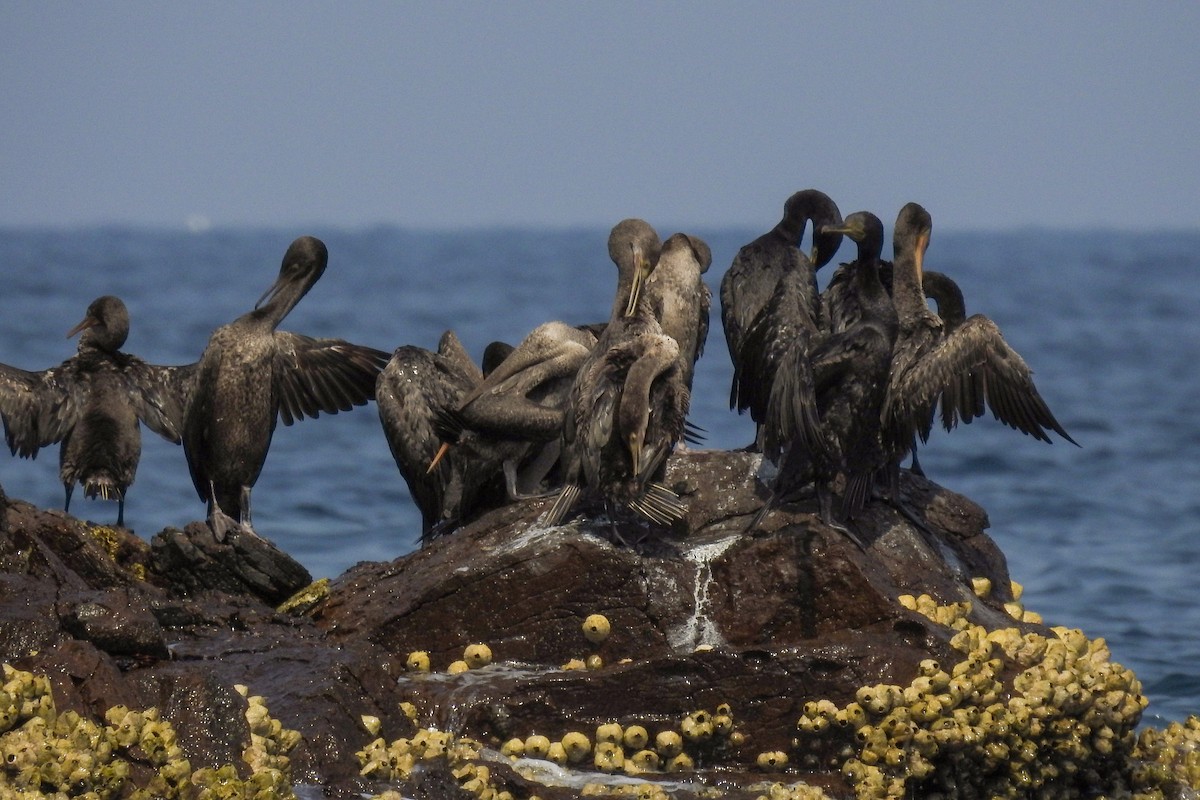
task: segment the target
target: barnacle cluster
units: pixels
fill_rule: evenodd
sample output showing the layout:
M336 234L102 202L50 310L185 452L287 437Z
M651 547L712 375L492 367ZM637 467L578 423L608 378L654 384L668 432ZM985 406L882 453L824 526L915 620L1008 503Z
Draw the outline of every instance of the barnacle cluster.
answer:
M839 708L826 701L809 702L797 724L799 752L814 752L814 737L841 737L842 773L859 798L921 797L1089 797L1099 785L1130 789L1128 772L1136 742L1135 729L1147 702L1133 673L1112 661L1103 639L1089 640L1081 631L1058 627L1046 635L1009 628L990 631L969 621L970 603L939 605L925 595L901 597L901 604L957 631L950 643L964 658L944 668L932 659L921 662L917 676L906 686L883 684L859 688L855 701ZM1025 619L1023 608L1008 611Z
M382 738L376 738L355 754L361 767L360 774L366 777L392 781L407 781L422 762L443 761L457 781L461 789L484 800L513 800L511 792L498 786L489 767L477 762L483 745L476 740L431 728L419 728L411 738L401 738L388 743ZM389 793L377 797L386 797Z
M178 744L174 727L153 708L140 711L117 705L106 711L104 725L82 717L74 711L57 712L48 678L3 665L4 684L0 689L0 799L81 796L103 800L120 797L138 800L185 798L203 800L222 798L293 798L285 753L297 744L300 735L272 720L260 698L251 698L247 714L252 740L244 755L250 776L243 778L234 764L194 771ZM135 786L131 776L133 764L148 766L155 771L145 786Z
M278 606L276 610L280 613L298 616L305 614L328 596L330 580L326 577L317 580L298 591Z
M122 535L118 530L110 526L88 525L85 529L87 534L95 541L112 561L117 562L123 540ZM144 563L134 562L125 565L138 580L145 580L146 575Z
M562 766L575 765L602 772L632 776L655 773L679 773L695 770L697 762L717 760L725 753L744 744L744 735L735 729L732 711L728 704L721 704L713 711L701 709L684 716L676 727L661 728L653 733L643 724L623 725L614 721L597 725L591 738L583 731L569 731L555 741L542 734L533 734L524 739L514 738L504 743L500 751L516 760L521 757L550 760ZM630 791L631 784L613 785L598 783L593 785L593 790ZM656 787L652 784L645 784L647 792ZM518 762L517 771L525 769Z
M755 800L831 800L821 787L813 786L802 782L792 784L774 783L768 787L766 793L758 796Z
M1142 731L1134 751L1135 761L1132 772L1133 787L1148 797L1159 797L1179 786L1195 791L1200 790L1200 717L1193 715L1183 722L1172 722L1163 730L1148 728Z

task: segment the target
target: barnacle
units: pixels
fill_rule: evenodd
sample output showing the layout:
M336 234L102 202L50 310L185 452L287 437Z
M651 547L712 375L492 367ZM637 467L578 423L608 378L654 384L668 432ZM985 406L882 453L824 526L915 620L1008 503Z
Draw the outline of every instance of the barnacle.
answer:
M492 660L492 652L488 645L480 643L470 645L465 648L463 660L472 669L476 669L489 665Z
M598 614L592 614L585 619L582 626L584 635L587 640L595 644L599 644L607 639L611 629L609 621L604 615Z

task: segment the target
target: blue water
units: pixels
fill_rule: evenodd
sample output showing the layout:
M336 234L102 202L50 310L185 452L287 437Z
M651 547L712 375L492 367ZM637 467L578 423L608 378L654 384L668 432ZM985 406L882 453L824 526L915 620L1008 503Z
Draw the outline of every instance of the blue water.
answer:
M925 264L959 280L970 311L989 314L1035 371L1039 389L1060 421L1083 446L1038 443L988 419L933 438L921 458L931 478L978 501L989 512L992 535L1009 558L1011 573L1026 586L1025 604L1052 623L1076 627L1108 641L1117 660L1137 671L1152 702L1147 718L1178 719L1200 710L1200 595L1195 577L1200 555L1200 416L1196 412L1200 380L1200 233L1089 233L1032 230L993 234L935 233ZM323 230L318 226L303 230L215 230L197 234L118 229L43 232L0 230L0 361L29 369L43 369L71 355L75 344L64 336L93 298L111 292L126 300L134 325L126 349L158 364L194 362L213 328L247 311L274 279L283 252L295 234L312 233L327 241L331 254L330 269L283 326L313 336L336 336L388 350L405 343L432 348L445 327L453 327L475 356L494 338L515 342L537 324L550 319L587 323L607 317L616 273L606 254L607 226L584 230L506 230L467 232L412 232L399 229ZM374 406L278 430L254 497L256 528L320 576L335 576L359 560L389 560L414 549L420 522L384 441ZM181 449L146 432L142 464L127 503L126 521L143 536L202 517L204 509L191 484ZM743 447L752 437L752 424L726 407L731 370L715 304L712 333L695 378L692 419L707 431L710 447ZM34 462L0 458L0 481L9 494L50 508L62 505L54 447ZM706 277L714 292L736 249L759 231L697 230L711 245L715 264ZM77 491L74 511L102 523L115 521L115 505L84 500Z

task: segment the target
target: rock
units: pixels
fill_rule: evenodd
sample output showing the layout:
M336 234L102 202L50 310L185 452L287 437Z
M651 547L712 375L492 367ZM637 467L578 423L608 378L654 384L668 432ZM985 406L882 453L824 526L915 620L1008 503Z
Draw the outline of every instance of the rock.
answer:
M152 544L154 572L164 576L169 576L174 584L188 594L214 590L235 594L250 594L274 606L313 581L305 568L266 539L232 530L223 542L218 542L205 523L193 522L182 530L167 528L154 537Z
M0 518L0 657L18 667L51 675L57 706L100 720L110 705L157 709L174 726L192 767L238 764L251 737L251 703L233 687L263 696L272 716L301 738L289 755L292 780L321 785L330 796L351 797L398 785L408 797L459 797L472 780L522 796L577 797L568 772L479 752L537 733L552 740L609 723L683 733L677 765L720 769L719 784L728 797L757 797L764 777L791 783L802 779L847 797L860 777L845 752L865 748L849 726L800 741L797 727L823 700L829 726L835 706L845 719L863 686L917 684L932 659L969 678L981 698L1009 696L1026 647L1047 649L1048 628L1010 616L1015 608L1003 555L985 533L987 514L967 499L906 473L900 508L874 501L851 526L865 549L818 520L813 503L778 508L751 534L744 530L767 495L755 478L759 458L740 452L694 451L674 457L667 480L688 503L688 518L673 531L655 531L622 519L614 524L624 544L613 544L614 523L593 515L550 530L535 523L549 501L528 501L500 509L393 562L364 564L279 606L310 580L306 571L264 539L236 535L219 544L201 522L161 532L150 546L125 531L88 525L11 500ZM1132 737L1137 695L1122 671L1104 668L1091 680L1108 682L1112 736ZM452 675L445 670L475 643L491 647L491 665ZM595 643L584 636L582 621L594 613L606 617L611 633ZM428 652L433 672L406 672L407 656L417 650ZM687 798L711 781L707 772L672 790ZM942 767L954 780L971 781L975 774ZM378 739L364 727L363 716L378 718ZM973 578L993 589L982 599L973 592ZM1100 654L1080 656L1080 664L1107 664Z

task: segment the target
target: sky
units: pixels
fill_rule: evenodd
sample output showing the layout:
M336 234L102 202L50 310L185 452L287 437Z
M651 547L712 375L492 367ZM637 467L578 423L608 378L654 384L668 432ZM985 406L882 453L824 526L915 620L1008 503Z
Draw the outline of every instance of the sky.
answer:
M1200 221L1200 4L1192 2L816 3L784 2L220 2L216 3L0 1L0 226L130 225L164 227L337 225L353 229L383 224L435 228L608 226L622 217L641 216L663 229L774 225L789 193L812 186L831 194L845 213L863 207L888 220L909 199L927 206L941 231L1021 228L1197 229Z

